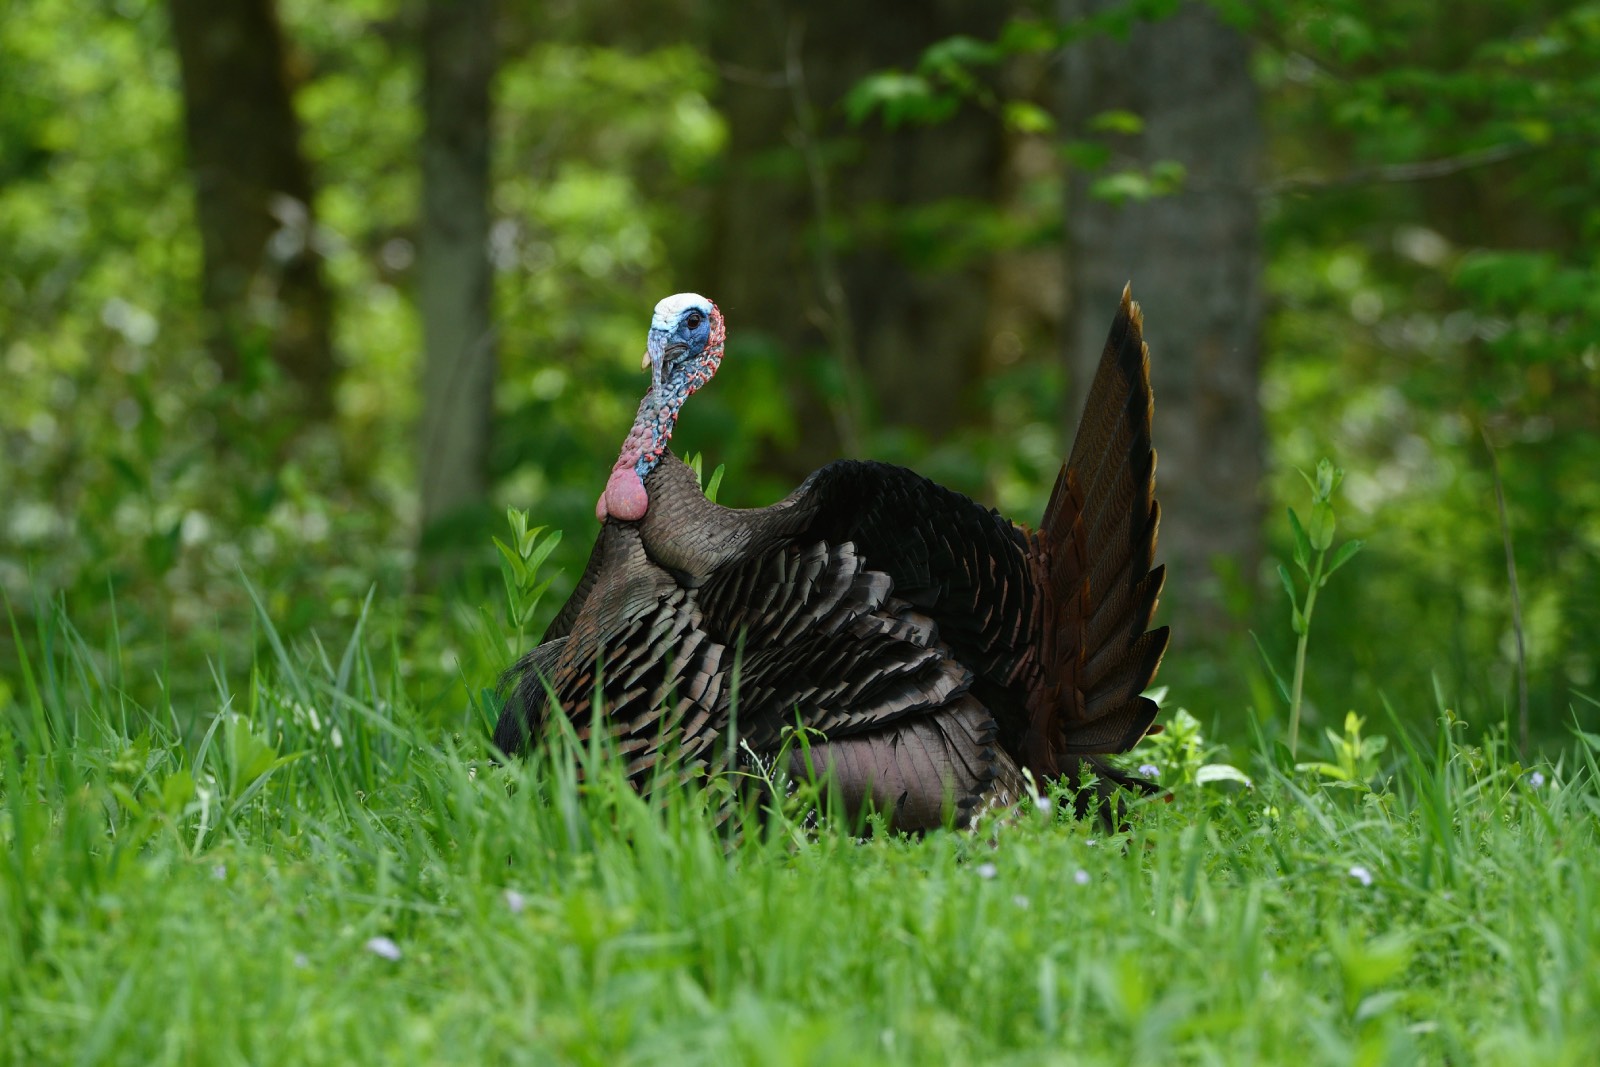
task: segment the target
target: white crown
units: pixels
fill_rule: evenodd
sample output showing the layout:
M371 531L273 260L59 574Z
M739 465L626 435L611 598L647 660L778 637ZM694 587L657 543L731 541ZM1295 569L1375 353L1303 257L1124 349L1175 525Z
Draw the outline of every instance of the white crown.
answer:
M662 299L655 307L650 329L670 330L674 329L685 312L693 308L700 310L709 319L712 309L712 304L707 298L695 293L680 293Z

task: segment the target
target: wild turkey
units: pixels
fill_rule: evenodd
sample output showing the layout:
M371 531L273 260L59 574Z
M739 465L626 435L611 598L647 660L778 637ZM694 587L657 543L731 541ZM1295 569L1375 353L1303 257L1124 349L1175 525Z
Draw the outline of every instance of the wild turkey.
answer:
M501 750L516 755L546 728L553 696L586 739L599 690L603 721L636 782L644 783L669 751L685 770L786 756L789 774L827 776L851 813L870 804L899 829L923 829L1019 795L1022 767L1043 780L1092 768L1102 779L1142 787L1096 757L1128 750L1151 729L1157 706L1143 696L1168 643L1166 627L1147 631L1165 573L1152 565L1159 515L1153 492L1149 367L1139 309L1125 289L1069 458L1060 471L1039 532L1031 532L965 497L897 465L847 460L821 467L786 499L763 509L735 510L712 504L666 444L685 399L712 378L722 356L726 330L718 307L696 293L670 296L655 307L644 359L653 379L595 510L603 525L584 574L538 646L507 673L514 686L494 736ZM799 744L784 744L797 724L808 728Z

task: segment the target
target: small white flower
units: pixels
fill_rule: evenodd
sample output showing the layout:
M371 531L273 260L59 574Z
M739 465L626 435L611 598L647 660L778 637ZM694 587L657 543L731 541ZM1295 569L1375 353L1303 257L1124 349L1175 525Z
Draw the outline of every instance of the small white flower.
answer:
M1363 865L1358 864L1350 867L1348 873L1350 877L1357 881L1364 887L1369 887L1373 884L1374 878L1372 873L1368 868Z
M402 958L402 952L397 943L388 937L378 936L370 939L366 942L364 947L370 952L387 960L398 961Z
M1152 780L1158 779L1160 775L1160 769L1157 765L1150 763L1140 764L1137 772L1143 777Z
M1090 839L1086 841L1086 847L1096 847L1099 842L1095 839Z
M292 960L293 966L298 969L307 969L310 965L308 957L303 953L296 953Z
M503 893L503 899L506 907L514 914L519 914L525 909L527 902L525 896L516 890L508 888Z
M997 874L997 868L995 864L991 863L984 863L977 866L975 870L979 877L988 880L995 878Z
M1541 772L1537 770L1528 775L1527 780L1530 787L1536 790L1540 789L1546 784L1546 776Z
M1025 909L1029 908L1031 903L1028 896L1020 894L1016 894L1012 899L1014 905L1021 909Z
M227 874L227 869L225 864L217 864L212 868L211 873L213 878L220 881L226 880Z
M1053 800L1047 795L1041 794L1036 794L1033 798L1034 804L1037 810L1044 814L1048 814L1053 810L1054 804Z
M1080 886L1089 884L1091 880L1090 873L1083 869L1078 869L1074 874L1074 881Z

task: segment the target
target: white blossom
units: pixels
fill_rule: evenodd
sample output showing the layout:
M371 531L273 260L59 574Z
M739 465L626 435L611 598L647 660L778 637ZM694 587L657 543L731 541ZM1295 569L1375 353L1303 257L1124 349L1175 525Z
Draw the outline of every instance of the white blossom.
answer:
M402 958L402 951L396 942L384 936L370 938L365 944L366 950L387 960L398 961Z

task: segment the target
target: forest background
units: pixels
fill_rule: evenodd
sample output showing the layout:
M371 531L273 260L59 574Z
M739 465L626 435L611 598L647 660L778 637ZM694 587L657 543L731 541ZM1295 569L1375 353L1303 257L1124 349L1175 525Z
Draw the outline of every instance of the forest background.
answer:
M594 534L593 504L644 385L636 367L650 307L664 294L695 289L720 302L731 330L726 363L683 420L676 445L728 467L722 502L766 504L840 454L904 462L1023 521L1037 519L1078 415L1078 394L1126 280L1145 307L1156 395L1166 614L1176 633L1160 680L1225 737L1275 715L1267 660L1285 666L1295 641L1277 571L1294 547L1283 508L1307 495L1297 472L1330 455L1344 468L1339 531L1367 548L1322 595L1307 682L1307 723L1338 724L1348 709L1424 722L1444 700L1477 729L1515 718L1524 700L1536 743L1593 714L1600 583L1600 4L1299 0L1098 3L499 2L487 0L12 0L0 20L0 585L16 624L0 644L0 713L21 705L21 636L64 614L86 650L115 648L117 685L136 703L175 707L196 730L216 707L213 673L246 669L269 638L249 603L252 585L287 641L348 632L372 595L367 640L391 645L416 697L451 722L529 637L504 624L498 649L473 641L501 611L495 546L509 505L564 533L546 615L570 588Z

